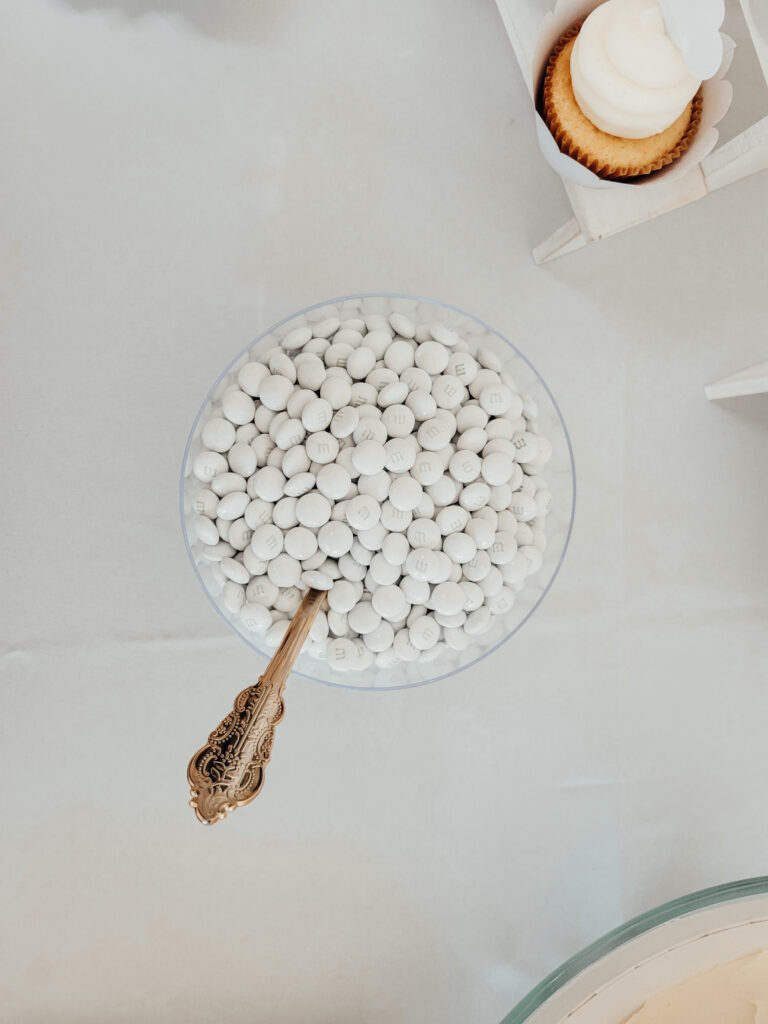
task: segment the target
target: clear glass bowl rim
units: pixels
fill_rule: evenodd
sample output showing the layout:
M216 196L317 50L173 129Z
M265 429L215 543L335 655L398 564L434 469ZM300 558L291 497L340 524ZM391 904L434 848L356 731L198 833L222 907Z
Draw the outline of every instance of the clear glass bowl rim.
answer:
M600 938L567 960L552 972L525 996L499 1024L522 1024L562 987L596 962L626 943L673 919L685 916L713 906L757 895L768 895L768 876L757 876L720 885L691 893L660 905L628 921Z
M184 505L185 471L198 424L206 408L213 398L221 382L244 355L271 333L287 323L314 310L344 302L371 299L390 299L422 303L447 310L472 320L497 337L513 351L530 369L546 393L559 420L566 442L570 467L572 496L567 532L561 553L544 590L522 620L495 645L461 666L460 671L465 671L488 657L515 635L541 605L560 571L571 540L576 507L576 475L572 444L564 417L547 383L524 353L504 335L480 318L446 302L412 294L381 291L353 293L317 302L291 313L267 327L232 358L210 387L200 406L189 431L181 463L179 487L179 510L183 539L188 558L204 594L218 615L243 642L248 643L219 608L200 576L192 551L187 531ZM458 669L453 669L430 678L404 684L384 687L369 687L328 680L302 671L295 666L290 673L309 681L348 690L387 692L432 684L455 675ZM269 659L269 655L252 645L247 645Z

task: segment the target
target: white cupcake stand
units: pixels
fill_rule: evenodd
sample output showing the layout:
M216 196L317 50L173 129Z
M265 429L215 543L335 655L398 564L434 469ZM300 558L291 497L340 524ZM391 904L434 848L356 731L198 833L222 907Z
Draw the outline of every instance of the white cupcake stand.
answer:
M768 114L726 143L714 150L682 176L660 181L649 188L612 190L590 188L567 181L563 182L574 216L532 251L535 262L541 264L699 199L720 188L768 168ZM528 0L496 0L506 30L527 85L531 89L528 71L532 63L540 18ZM718 399L768 392L768 361L708 385L704 391L709 399ZM739 0L750 36L765 79L768 85L768 20L763 13L759 27L756 13L768 0Z

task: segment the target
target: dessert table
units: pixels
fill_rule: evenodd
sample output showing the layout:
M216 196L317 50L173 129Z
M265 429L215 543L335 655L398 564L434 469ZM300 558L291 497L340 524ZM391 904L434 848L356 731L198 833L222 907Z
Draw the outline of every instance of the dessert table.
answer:
M688 891L766 872L766 819L768 399L763 393L708 403L703 386L765 359L768 175L761 174L540 267L530 250L572 214L564 190L537 150L529 97L494 0L367 3L300 0L29 0L0 9L3 212L2 274L4 467L2 721L0 1016L9 1021L333 1024L496 1024L552 967L625 919ZM213 828L202 828L187 804L186 763L233 700L266 666L214 613L195 579L182 543L176 492L186 436L210 383L227 363L271 322L327 297L369 291L405 292L451 303L495 326L524 351L553 391L569 429L576 467L576 518L569 551L551 592L525 627L478 668L417 690L355 693L292 677L267 784L256 802ZM742 19L732 17L734 102L722 130L734 137L766 110L766 89Z

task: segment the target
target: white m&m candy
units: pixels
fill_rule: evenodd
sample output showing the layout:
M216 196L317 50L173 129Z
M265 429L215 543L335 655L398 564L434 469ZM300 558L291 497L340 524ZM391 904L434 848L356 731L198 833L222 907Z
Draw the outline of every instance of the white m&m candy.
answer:
M223 381L193 449L187 502L190 546L205 568L222 609L245 631L256 634L272 649L278 646L306 588L327 589L328 606L310 633L308 653L342 671L388 671L393 665L474 651L498 618L508 615L528 577L540 570L547 546L546 524L555 510L545 475L553 446L541 432L535 400L520 392L491 335L480 330L466 341L452 325L420 322L415 314L360 312L350 299L343 305L307 313L309 321L273 335L272 345Z

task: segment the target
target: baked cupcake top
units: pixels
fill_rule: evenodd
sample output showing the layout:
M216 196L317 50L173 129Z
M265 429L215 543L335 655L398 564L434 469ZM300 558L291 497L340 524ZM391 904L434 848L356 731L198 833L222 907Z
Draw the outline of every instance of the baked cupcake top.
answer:
M678 118L702 83L690 73L680 51L667 34L658 0L607 0L588 16L581 27L571 54L570 71L574 96L580 108L593 124L608 134L628 139L646 138L664 131Z

